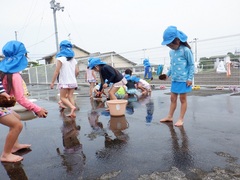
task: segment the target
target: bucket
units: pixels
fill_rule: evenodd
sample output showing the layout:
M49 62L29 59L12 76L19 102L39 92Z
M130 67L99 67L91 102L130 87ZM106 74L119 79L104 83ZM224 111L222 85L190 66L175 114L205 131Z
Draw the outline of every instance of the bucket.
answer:
M20 120L25 121L31 120L38 117L36 115L34 112L27 110L26 111L20 112L17 113L20 115Z
M121 116L117 116L119 117L113 116L112 115L108 123L109 129L113 131L119 130L122 131L128 128L129 126L129 124L127 120L126 119L125 115Z
M29 110L28 110L24 107L18 103L17 102L15 106L11 108L13 110L20 115L20 120L27 121L27 120L31 120L37 117L35 113ZM27 99L31 102L35 102L38 100L36 99Z
M106 102L108 103L107 104L109 108L110 115L113 116L121 116L125 115L126 107L126 106L128 102L127 100L110 100Z

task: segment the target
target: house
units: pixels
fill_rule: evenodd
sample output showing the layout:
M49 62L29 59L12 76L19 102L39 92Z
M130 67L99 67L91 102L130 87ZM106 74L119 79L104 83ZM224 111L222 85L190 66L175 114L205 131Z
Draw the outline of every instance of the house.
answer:
M103 61L112 66L117 68L121 68L132 67L136 65L137 64L133 62L120 55L113 51L113 52L102 53L98 52L94 53L90 53L87 51L82 49L75 45L73 45L73 50L75 54L75 58L78 62L80 70L84 70L87 68L88 62L89 57L100 57L102 60ZM38 60L38 62L43 61L45 61L45 64L51 64L55 63L56 60L55 55L56 57L56 52L43 57L43 59Z
M90 53L80 48L75 45L73 45L73 50L75 53L75 59L77 60L80 72L78 78L78 82L84 82L85 78L85 72L87 68L88 64L88 59L91 57L100 57L103 61L119 70L120 72L124 72L126 68L132 68L137 64L120 55L113 51L114 52L100 53L101 52L94 53ZM56 58L55 59L56 53L52 53L52 54L46 56L42 59L38 60L38 62L43 61L45 61L44 66L40 66L32 67L26 73L29 79L30 80L25 82L32 83L41 84L50 83L54 71Z
M75 54L75 57L80 57L89 56L90 54L90 53L82 49L75 45L73 45L73 48L72 48ZM56 58L55 57L57 53L56 52L51 54L50 54L46 56L39 60L37 61L40 61L45 60L45 64L51 64L55 63Z
M101 58L101 60L105 62L115 68L116 68L122 72L124 69L124 72L126 68L133 67L137 64L133 62L120 55L113 51L112 52L102 53L99 52L88 55L90 56L82 57L76 57L76 59L78 62L80 71L82 71L86 69L88 64L88 61L89 57L97 57Z

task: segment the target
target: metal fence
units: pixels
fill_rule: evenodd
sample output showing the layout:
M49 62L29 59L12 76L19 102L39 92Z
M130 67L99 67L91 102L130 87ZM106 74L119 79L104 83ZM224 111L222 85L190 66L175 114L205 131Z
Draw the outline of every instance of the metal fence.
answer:
M203 40L195 38L193 41L189 42L191 46L195 61L199 72L195 76L195 84L208 86L213 85L213 86L220 85L233 85L240 86L240 33L235 35L227 36L215 38L207 39ZM117 53L129 60L139 64L142 64L143 59L148 58L150 62L154 68L154 75L159 65L169 66L170 62L169 57L169 48L164 46L158 46L160 47L149 48L145 48L140 50L132 51L121 52ZM23 76L27 84L49 84L53 76L55 64L51 64L49 65L45 65L34 67L32 67L27 70L23 71ZM216 70L217 65L217 61L222 61L228 54L231 58L232 64L231 68L232 72L232 75L227 77L225 73L217 73ZM82 67L87 67L87 61L88 57L76 59L78 60L78 65ZM80 75L77 77L78 83L83 83L85 74L84 68L81 68ZM138 75L143 76L143 66L135 66L135 72L138 72ZM157 76L155 74L153 83L161 84L162 82L159 81ZM111 59L116 68L119 65L114 60L114 55ZM124 72L124 68L120 68L119 70ZM204 63L200 62L204 58Z

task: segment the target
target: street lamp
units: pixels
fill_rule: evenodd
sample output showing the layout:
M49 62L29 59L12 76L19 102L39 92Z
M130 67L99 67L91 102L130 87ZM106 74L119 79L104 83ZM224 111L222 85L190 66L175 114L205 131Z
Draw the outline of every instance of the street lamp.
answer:
M57 26L56 15L56 11L62 10L63 11L64 11L64 7L62 7L61 8L60 3L55 3L55 0L51 0L50 2L50 6L52 6L49 8L53 9L53 13L54 21L55 32L56 44L57 52L59 51L58 36Z

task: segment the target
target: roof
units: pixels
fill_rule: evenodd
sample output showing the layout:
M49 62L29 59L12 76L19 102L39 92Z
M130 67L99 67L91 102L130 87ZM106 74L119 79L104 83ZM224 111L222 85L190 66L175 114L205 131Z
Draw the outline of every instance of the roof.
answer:
M122 59L131 64L135 66L136 65L138 64L136 63L131 61L124 57L119 54L117 54L117 53L113 51L111 52L102 53L101 56L105 56L109 54L109 55L113 54L113 56L116 56Z
M73 48L77 49L85 53L90 55L91 54L87 51L73 44ZM45 59L50 58L51 58L57 54L57 52L53 52L55 53L52 53L41 58Z

